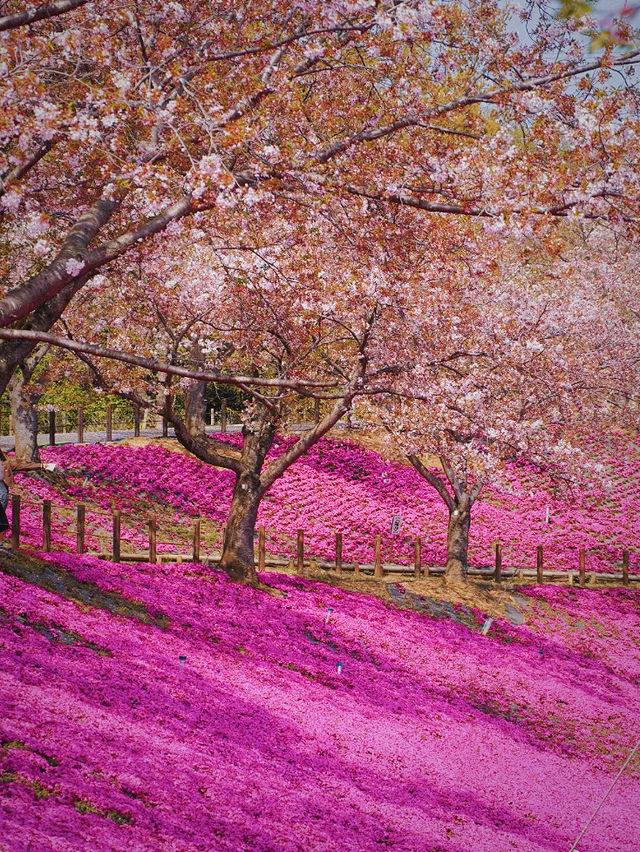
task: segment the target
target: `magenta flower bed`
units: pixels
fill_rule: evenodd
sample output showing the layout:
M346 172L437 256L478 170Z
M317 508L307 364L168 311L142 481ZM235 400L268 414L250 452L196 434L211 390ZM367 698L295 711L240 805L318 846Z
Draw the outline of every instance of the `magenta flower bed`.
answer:
M373 561L373 536L379 532L383 537L383 559L408 564L412 562L414 536L422 537L423 564L443 564L445 556L446 510L435 492L409 467L387 461L354 443L324 439L277 481L262 503L258 523L268 527L267 549L275 554L294 555L296 530L304 529L307 554L332 560L336 531L343 532L344 559L368 563ZM547 568L577 569L579 548L586 548L588 570L618 571L623 549L631 549L631 571L636 571L640 536L640 454L637 446L621 448L613 437L610 446L599 450L603 467L602 483L589 491L578 490L571 499L554 498L523 470L513 469L509 491L489 491L474 509L470 551L472 565L492 564L492 542L502 540L505 566L534 567L536 546L543 543ZM107 537L111 522L108 513L115 505L123 510L123 540L135 548L147 547L146 528L128 521L148 496L165 504L168 512L158 522L188 520L198 514L218 527L224 522L230 505L233 476L229 471L211 468L187 456L152 445L143 448L69 445L45 450L43 456L81 474L66 496L57 495L46 485L25 479L24 487L32 498L53 497L55 502L72 506L76 501L89 499L103 508L106 514L88 513L89 547L98 546L90 531L101 528ZM41 543L41 517L38 505L25 503L22 522L28 542ZM73 547L76 541L68 524L54 530L54 541L61 547ZM399 509L403 520L398 536L389 535L392 516ZM187 541L173 543L173 548L187 550ZM275 446L274 453L280 453L287 442ZM230 442L238 442L238 436L226 436Z
M1 800L2 850L290 850L433 850L439 852L567 852L637 738L637 708L640 697L640 599L635 591L531 590L520 601L526 623L518 628L496 620L485 638L476 628L387 607L379 600L269 573L262 578L287 594L281 598L230 583L224 575L200 567L109 565L92 558L53 553L52 558L80 577L139 601L171 618L166 630L71 602L0 573L0 639L4 664L0 676ZM636 851L639 829L640 761L636 756L579 846L581 852Z

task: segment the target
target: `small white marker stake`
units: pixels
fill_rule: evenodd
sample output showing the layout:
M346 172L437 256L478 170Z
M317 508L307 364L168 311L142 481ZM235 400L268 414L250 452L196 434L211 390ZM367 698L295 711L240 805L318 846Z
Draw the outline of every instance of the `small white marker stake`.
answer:
M186 656L184 655L180 655L179 658L179 665L182 670L183 668L186 660Z
M338 675L341 675L343 666L343 664L342 662L338 662L337 665L337 671Z

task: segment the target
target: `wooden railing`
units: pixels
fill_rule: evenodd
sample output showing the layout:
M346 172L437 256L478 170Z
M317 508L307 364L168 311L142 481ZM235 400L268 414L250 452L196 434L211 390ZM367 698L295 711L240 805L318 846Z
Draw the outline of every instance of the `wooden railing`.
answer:
M373 539L374 562L370 565L357 562L346 563L343 559L343 532L335 532L335 558L330 561L305 554L305 533L303 529L297 529L294 554L290 557L276 554L266 555L266 528L262 525L257 532L257 558L258 570L264 570L268 566L287 566L302 576L310 566L337 573L352 572L355 576L372 574L376 580L391 575L411 575L415 578L444 576L444 566L422 565L422 542L418 536L413 541L414 564L408 565L383 562L381 536L376 533ZM494 563L493 567L469 568L469 575L501 583L506 580L519 580L534 579L538 584L560 580L583 587L588 583L618 581L627 587L631 581L640 581L640 573L630 574L630 550L622 550L621 570L617 572L587 572L587 552L583 549L579 550L579 570L545 570L543 544L537 547L535 569L504 568L501 542L497 542L494 549ZM111 548L93 553L98 557L116 562L125 561L142 561L151 563L172 561L217 562L220 558L225 535L225 525L220 525L216 538L219 542L218 549L207 554L203 552L203 518L193 518L189 554L174 552L158 552L158 522L156 514L147 516L148 544L146 550L126 553L122 549L122 511L116 508L111 514L92 509L93 513L111 518ZM13 550L18 550L22 544L21 527L22 496L13 493L11 503L11 542ZM88 552L86 546L86 505L78 502L75 506L76 553L80 554ZM43 500L41 504L42 532L42 550L47 552L52 550L52 500Z

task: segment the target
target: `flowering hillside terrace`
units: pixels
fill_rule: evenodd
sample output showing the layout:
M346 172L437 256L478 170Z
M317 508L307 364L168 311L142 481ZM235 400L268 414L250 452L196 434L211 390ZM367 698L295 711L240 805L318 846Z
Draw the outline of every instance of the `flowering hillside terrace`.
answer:
M389 607L380 600L308 580L267 573L260 576L272 592L232 584L225 575L200 565L156 566L106 563L89 556L49 553L48 592L33 574L21 580L4 557L0 580L0 640L3 662L0 678L0 851L57 850L274 850L428 850L438 852L567 852L634 745L640 685L640 602L636 591L531 587L511 599L525 620L519 627L497 618L483 636L484 614L450 606L451 619ZM635 756L579 844L580 852L633 852L640 832L640 759Z
M274 555L293 556L297 529L304 529L306 554L321 559L333 560L335 532L343 532L343 560L373 563L373 535L382 534L384 560L412 564L414 537L422 538L423 565L444 565L446 549L446 511L441 499L412 468L386 459L351 441L325 439L293 465L264 497L257 522L267 528L267 551ZM164 550L186 549L193 517L202 517L205 549L219 546L219 535L230 505L233 473L210 467L182 453L170 452L164 445L150 444L140 447L109 445L69 445L43 450L44 460L57 462L68 476L61 493L47 483L23 477L21 488L26 498L21 522L27 542L37 546L42 540L41 507L32 501L50 497L57 512L53 527L53 543L62 548L75 548L74 504L87 501L87 547L94 551L110 548L112 508L123 510L123 539L132 550L147 548L146 519L149 511L156 511ZM640 537L640 448L612 437L609 447L594 448L603 466L602 483L588 491L578 489L569 497L554 496L524 468L512 468L509 489L486 491L475 507L471 529L470 562L477 566L493 564L492 545L502 540L504 566L533 567L537 545L543 544L546 568L577 569L579 549L587 550L587 570L618 571L623 549L631 550L631 570L636 572ZM398 535L390 535L391 520L396 513L403 517ZM272 453L280 453L291 438L277 442ZM225 436L230 443L239 441L239 436Z

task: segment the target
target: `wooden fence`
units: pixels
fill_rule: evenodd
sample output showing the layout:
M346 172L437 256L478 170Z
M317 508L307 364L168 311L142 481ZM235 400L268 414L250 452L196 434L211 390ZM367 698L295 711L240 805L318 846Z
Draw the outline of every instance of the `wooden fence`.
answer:
M311 567L340 574L351 571L355 576L372 574L375 579L393 575L409 575L415 578L444 576L444 567L422 564L422 542L418 536L413 543L413 565L383 563L381 535L377 533L373 539L374 560L372 564L348 563L343 562L343 532L335 532L335 555L332 561L310 557L305 552L305 533L303 529L297 530L295 551L290 558L280 555L266 556L266 528L262 525L257 532L257 559L258 571L268 567L288 566L301 576ZM499 582L507 581L533 580L537 583L560 581L583 587L598 582L621 582L623 586L640 581L640 573L630 574L630 550L622 551L621 570L617 572L587 572L587 555L584 549L579 550L579 570L545 570L543 544L536 548L535 569L504 569L502 554L502 544L497 542L494 550L495 558L493 567L469 568L469 576ZM193 518L189 554L173 552L164 553L158 552L158 523L156 514L147 517L148 547L143 551L124 553L122 546L122 511L115 509L111 515L111 550L93 553L98 557L116 562L131 561L155 563L175 561L216 562L220 560L225 534L225 524L219 528L220 547L217 551L204 554L202 548L203 519ZM46 553L52 550L52 502L44 499L41 504L42 530L42 548ZM15 493L12 497L11 538L12 549L18 550L21 544L21 495ZM76 552L80 554L88 552L86 546L86 506L80 502L76 506Z
M89 430L84 407L80 406L73 409L46 409L44 413L46 420L45 426L40 418L38 433L48 433L48 441L50 445L56 445L56 435L63 434L68 432L77 433L77 443L85 443L85 433ZM106 442L111 442L115 431L113 406L109 403L106 407L104 418L98 424L94 421L89 425L93 430L100 433L104 432ZM133 409L132 418L125 427L119 427L124 431L128 431L133 428L134 437L139 437L144 430L148 419L148 412L144 411L139 405L135 405ZM230 420L230 413L227 408L227 401L221 401L219 428L220 433L226 433ZM163 438L168 436L168 423L166 417L160 418ZM13 420L9 416L7 434L12 435L14 431ZM214 409L210 409L210 427L216 426Z

